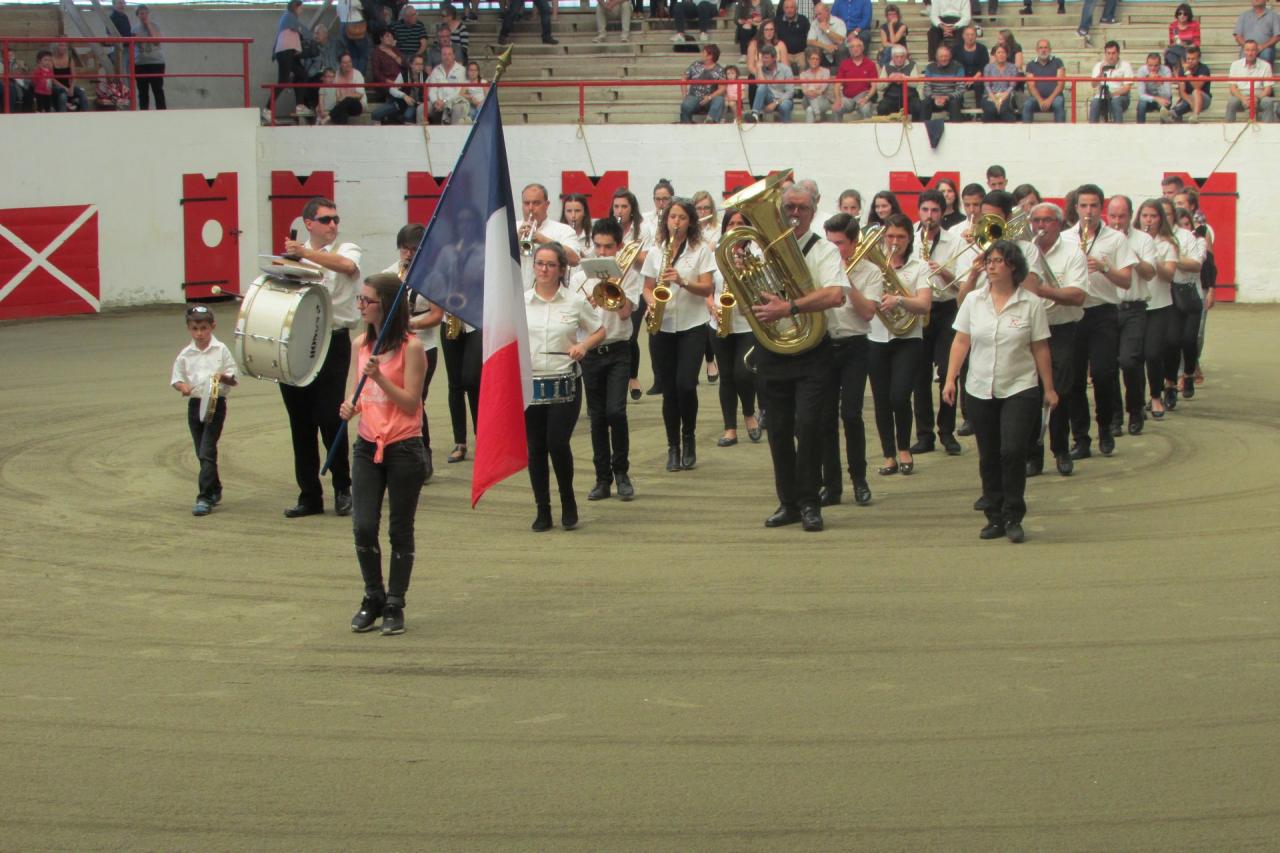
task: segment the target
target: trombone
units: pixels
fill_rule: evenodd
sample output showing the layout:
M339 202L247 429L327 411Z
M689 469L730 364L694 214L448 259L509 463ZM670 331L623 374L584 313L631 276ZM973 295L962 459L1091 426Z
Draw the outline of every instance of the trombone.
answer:
M973 225L970 242L958 250L927 277L926 282L935 295L943 297L949 289L957 286L958 276L952 282L940 285L935 283L935 277L944 270L948 270L953 264L970 251L976 249L979 254L984 254L998 241L1003 239L1016 240L1027 239L1030 235L1029 216L1026 211L1022 211L1007 220L996 214L985 214L979 217Z

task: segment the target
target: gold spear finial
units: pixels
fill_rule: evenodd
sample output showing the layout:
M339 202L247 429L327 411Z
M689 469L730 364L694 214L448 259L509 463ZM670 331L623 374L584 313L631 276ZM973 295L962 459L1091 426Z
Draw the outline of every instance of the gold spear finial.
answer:
M507 68L511 63L513 49L514 45L507 45L504 51L499 55L493 76L492 82L496 84L503 75Z

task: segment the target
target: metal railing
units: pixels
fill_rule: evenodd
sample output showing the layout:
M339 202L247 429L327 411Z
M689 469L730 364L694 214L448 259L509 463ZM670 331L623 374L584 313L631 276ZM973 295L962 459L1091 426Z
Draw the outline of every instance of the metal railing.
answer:
M10 96L10 80L33 79L34 73L14 73L12 45L38 45L42 47L54 44L80 45L95 45L113 48L112 53L128 51L125 72L110 73L104 68L91 75L91 79L128 80L131 109L138 110L138 81L159 78L212 79L238 78L242 81L244 107L251 107L251 93L249 47L255 40L251 38L178 37L13 37L0 35L0 82L3 86L3 106L6 113L11 111ZM213 45L240 45L240 72L186 72L155 74L137 74L136 60L133 55L135 46L150 43L166 45L170 44Z

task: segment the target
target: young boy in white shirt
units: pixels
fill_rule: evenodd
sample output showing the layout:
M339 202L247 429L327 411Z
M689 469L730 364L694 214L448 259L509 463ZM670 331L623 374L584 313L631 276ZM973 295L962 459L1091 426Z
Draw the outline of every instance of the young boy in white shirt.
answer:
M176 356L171 375L171 386L188 399L188 424L200 465L198 497L191 513L196 516L207 516L221 500L222 488L217 469L217 444L221 434L227 411L227 389L237 384L236 364L228 348L214 337L215 320L212 310L204 305L193 305L186 309L186 325L193 341ZM202 419L201 404L208 397L207 414Z

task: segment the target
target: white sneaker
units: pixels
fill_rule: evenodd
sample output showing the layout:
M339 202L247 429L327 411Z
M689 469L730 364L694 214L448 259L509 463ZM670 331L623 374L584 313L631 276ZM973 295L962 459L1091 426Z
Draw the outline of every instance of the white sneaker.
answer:
M263 124L267 125L271 125L275 123L274 116L265 108L260 108L260 119Z
M594 37L593 42L597 44L606 42L606 36L603 32Z
M629 43L629 33L625 31L621 35L621 39L620 39L622 43Z
M710 34L704 31L700 33L699 37L699 41L705 43L710 41Z
M681 44L686 41L685 34L677 32L671 38L671 43Z
M294 112L295 116L302 117L313 117L314 113L312 110L304 105L298 105Z

